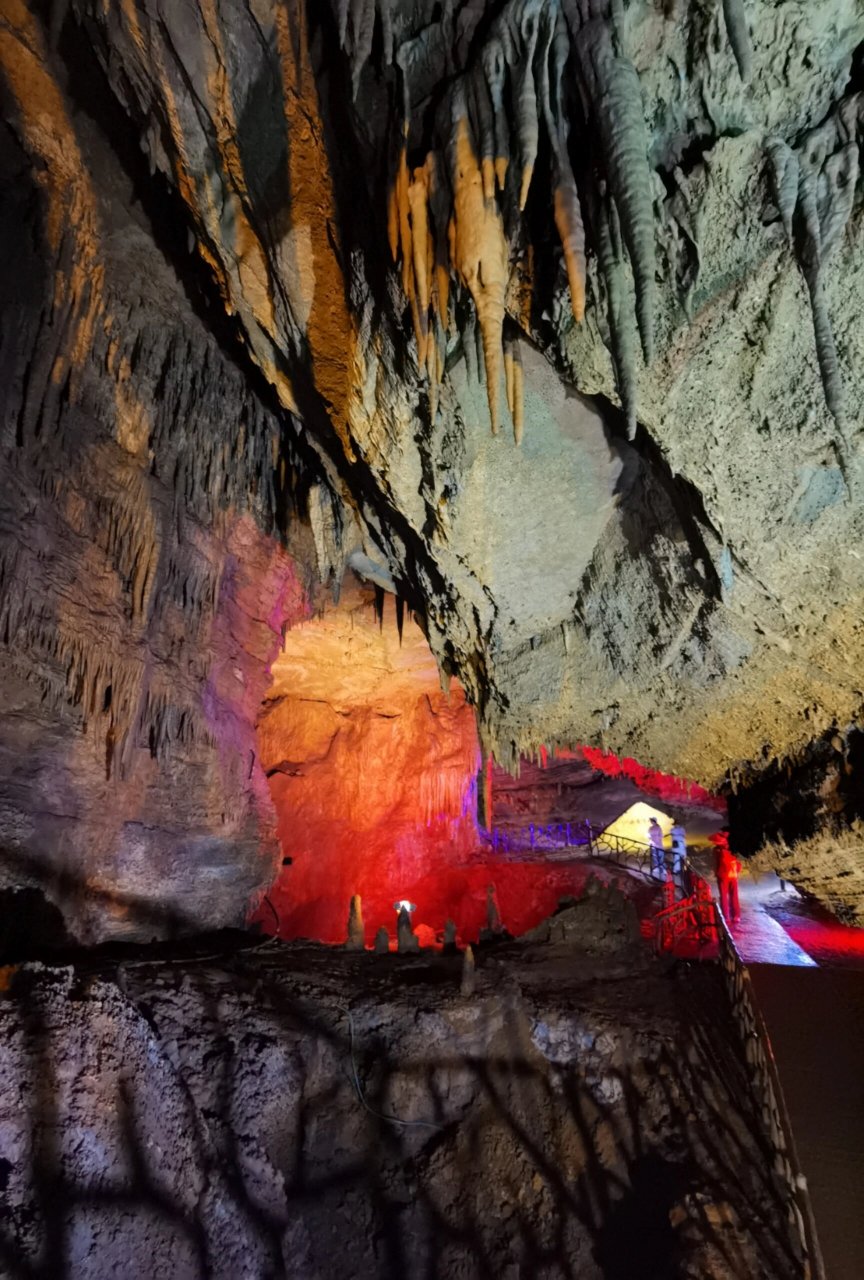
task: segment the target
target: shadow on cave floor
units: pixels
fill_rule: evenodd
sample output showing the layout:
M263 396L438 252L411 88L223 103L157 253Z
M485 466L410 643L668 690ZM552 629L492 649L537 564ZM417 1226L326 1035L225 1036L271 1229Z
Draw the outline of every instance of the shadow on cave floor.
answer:
M801 1264L783 1218L770 1152L748 1100L744 1062L736 1052L720 976L714 968L654 963L622 976L586 954L552 957L543 946L508 943L479 950L475 994L459 995L460 956L352 954L322 945L273 943L184 956L201 938L127 953L91 952L73 969L23 966L12 974L0 1006L0 1065L12 1104L0 1102L0 1274L58 1280L105 1276L119 1267L126 1276L513 1277L645 1278L798 1276Z

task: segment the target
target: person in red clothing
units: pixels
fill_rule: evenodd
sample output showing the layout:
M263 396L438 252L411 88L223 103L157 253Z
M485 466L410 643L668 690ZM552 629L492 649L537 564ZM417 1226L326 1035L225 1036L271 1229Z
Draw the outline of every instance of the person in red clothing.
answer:
M729 849L727 832L721 832L712 839L715 846L715 868L721 912L728 921L735 922L740 919L740 910L738 886L738 877L743 865Z

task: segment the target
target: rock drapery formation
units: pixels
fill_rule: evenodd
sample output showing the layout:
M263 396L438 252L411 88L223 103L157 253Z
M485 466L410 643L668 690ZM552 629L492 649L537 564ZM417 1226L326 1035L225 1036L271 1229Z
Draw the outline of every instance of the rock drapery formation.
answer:
M293 0L29 4L5 0L0 28L4 129L4 325L3 657L15 673L5 753L45 763L35 787L17 777L3 797L3 843L26 861L47 862L106 893L152 875L212 905L264 882L271 815L251 729L282 624L305 613L314 574L337 583L352 555L416 609L442 672L457 676L477 711L482 746L507 764L543 745L594 743L706 785L747 779L862 711L861 422L862 391L860 137L863 16L857 0L673 2L415 0L314 4ZM296 487L314 533L315 549L287 516ZM99 833L60 838L82 809L97 813ZM227 889L195 867L247 868ZM233 725L224 750L208 717Z
M267 680L265 662L277 652L283 623L305 615L305 569L272 537L282 499L277 465L283 425L213 336L196 297L187 293L141 204L135 181L91 119L75 113L47 67L44 36L22 4L5 7L0 39L11 121L2 128L3 166L12 179L3 187L3 495L0 531L0 619L3 714L0 720L0 832L3 885L29 884L60 904L70 935L85 940L128 934L146 937L244 919L248 898L271 876L278 850L265 778L257 761L256 718Z

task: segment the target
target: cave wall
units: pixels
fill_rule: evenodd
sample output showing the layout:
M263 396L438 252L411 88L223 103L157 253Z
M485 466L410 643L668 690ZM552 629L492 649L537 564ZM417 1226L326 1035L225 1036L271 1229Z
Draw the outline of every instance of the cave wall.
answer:
M0 34L5 120L0 136L5 181L0 192L2 422L0 428L0 870L3 886L34 885L60 907L65 923L47 943L118 936L159 937L177 930L243 922L250 901L271 876L278 850L269 793L258 759L254 725L284 623L305 616L309 572L275 535L282 501L277 456L284 423L218 340L201 297L187 286L172 238L159 227L159 204L141 193L141 173L64 87L40 26L23 4L8 6Z
M864 732L854 726L843 732L836 730L817 736L795 760L771 763L757 778L745 781L729 798L730 833L734 847L752 860L755 870L771 869L805 893L819 899L848 924L864 925Z

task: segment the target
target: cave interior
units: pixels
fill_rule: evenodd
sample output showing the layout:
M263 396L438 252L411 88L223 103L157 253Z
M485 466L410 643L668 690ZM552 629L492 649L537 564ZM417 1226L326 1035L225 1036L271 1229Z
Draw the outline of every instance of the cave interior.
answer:
M0 1278L221 1277L652 1280L859 1280L864 1273L864 529L864 182L864 5L856 0L0 0L0 1072Z

